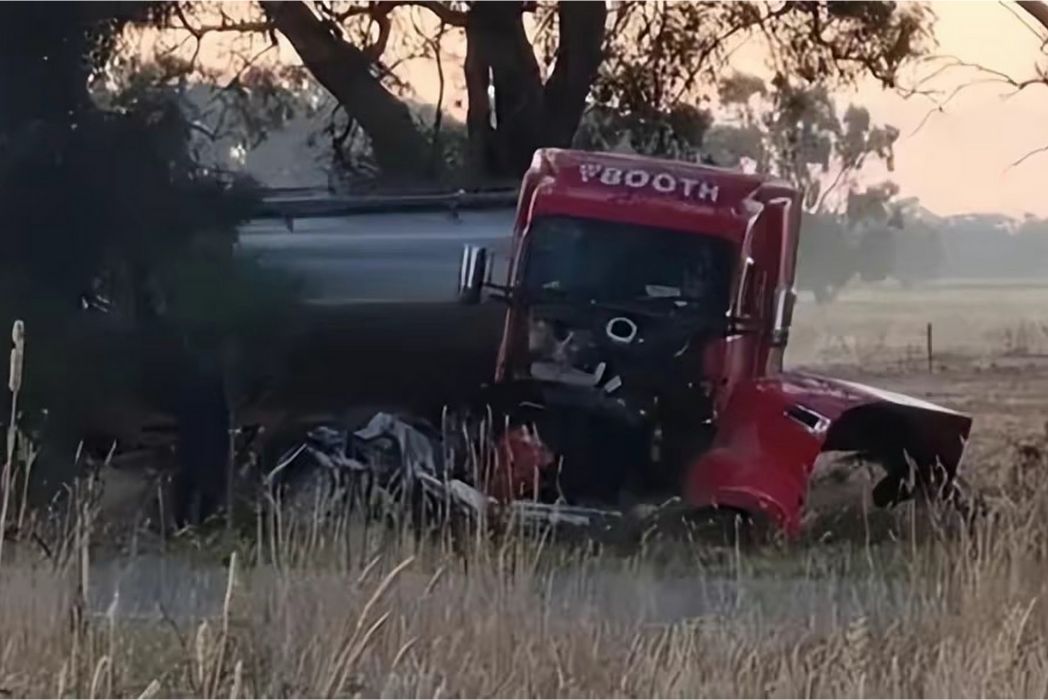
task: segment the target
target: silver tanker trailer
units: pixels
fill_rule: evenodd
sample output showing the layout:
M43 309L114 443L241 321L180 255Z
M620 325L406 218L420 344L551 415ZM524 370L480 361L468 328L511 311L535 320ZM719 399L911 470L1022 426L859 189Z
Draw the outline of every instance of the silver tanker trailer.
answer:
M505 277L517 197L516 190L474 193L342 197L310 190L270 191L256 217L240 227L237 255L255 258L261 265L293 274L303 284L305 301L289 354L257 409L302 414L344 413L352 405L365 413L376 408L398 408L432 415L443 403L455 401L492 377L505 310L499 303L465 305L457 303L458 278L465 245L484 246L492 255L491 273L496 280Z

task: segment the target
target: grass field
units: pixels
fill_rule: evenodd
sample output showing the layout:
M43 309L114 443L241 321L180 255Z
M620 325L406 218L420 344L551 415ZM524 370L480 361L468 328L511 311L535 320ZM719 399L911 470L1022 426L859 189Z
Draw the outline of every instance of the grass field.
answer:
M820 305L803 296L797 306L787 357L790 362L799 364L852 363L859 365L895 363L908 370L926 362L926 324L933 324L933 352L942 357L960 354L969 357L986 357L1008 354L1048 353L1048 282L1022 284L990 280L955 282L946 280L908 291L890 283L846 288L834 303Z
M942 285L919 290L853 289L829 307L800 304L788 362L906 392L972 413L977 421L963 470L986 497L991 513L968 532L910 505L888 515L855 516L824 537L727 550L697 543L652 541L628 552L554 545L542 540L513 538L456 550L439 540L419 547L358 523L261 522L263 534L237 538L191 533L165 541L143 534L112 544L86 545L112 515L86 508L73 512L49 559L31 542L8 543L0 563L0 695L135 696L863 696L1043 696L1048 694L1048 613L1044 571L1048 561L1048 433L1048 361L1040 357L1048 315L1048 288ZM935 333L936 363L927 371L924 330L930 321Z

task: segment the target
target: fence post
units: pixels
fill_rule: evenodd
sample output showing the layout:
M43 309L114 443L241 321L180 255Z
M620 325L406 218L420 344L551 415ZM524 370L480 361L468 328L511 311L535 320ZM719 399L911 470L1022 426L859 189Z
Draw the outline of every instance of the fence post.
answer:
M928 372L933 374L934 370L933 339L933 324L929 321L926 326L926 342L927 356Z

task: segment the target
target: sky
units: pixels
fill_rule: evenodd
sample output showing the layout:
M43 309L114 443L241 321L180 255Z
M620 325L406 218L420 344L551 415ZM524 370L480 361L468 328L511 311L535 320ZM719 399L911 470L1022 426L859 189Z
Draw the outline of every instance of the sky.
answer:
M874 80L867 80L854 91L837 96L843 107L850 101L869 107L874 122L892 124L902 132L896 147L895 170L891 173L876 168L868 169L865 178L874 183L889 177L900 185L902 197L917 196L925 207L940 215L998 211L1018 218L1028 214L1048 218L1048 150L1013 166L1016 161L1037 148L1048 147L1048 85L1040 84L1008 97L1011 88L998 84L975 84L956 94L940 112L933 101L921 96L905 98L897 92L884 90ZM949 56L1001 72L1019 80L1034 76L1037 63L1048 68L1048 51L1041 51L1047 32L1036 35L1033 22L1014 3L991 0L952 0L927 3L936 15L935 32L938 45L932 53L943 60ZM405 73L420 100L434 102L437 94L436 71L431 63L412 62ZM973 70L953 67L925 85L948 94L956 87L986 77ZM449 74L450 88L461 85L461 48L444 46L451 54L445 58L445 71ZM913 66L902 76L912 84L942 64L931 62ZM278 61L298 61L291 46L281 41ZM454 96L444 102L455 117L464 118L464 105L454 105ZM742 62L761 62L760 58L740 52ZM754 68L753 64L737 66L745 71Z
M941 113L932 114L925 125L914 133L933 105L923 98L905 99L869 83L861 88L856 99L869 107L875 118L895 124L902 132L896 151L897 163L893 177L905 194L918 196L929 209L943 215L981 211L1001 211L1017 217L1029 213L1048 218L1048 152L1033 156L1015 167L1010 165L1036 148L1048 146L1048 85L1038 85L1005 99L1011 88L992 84L976 85L958 94ZM1003 3L979 0L931 3L937 18L938 54L950 55L1000 71L1018 79L1032 77L1037 60L1048 65L1048 56L1040 52L1041 41ZM967 79L980 77L972 71L956 70L943 75L937 86L947 90Z

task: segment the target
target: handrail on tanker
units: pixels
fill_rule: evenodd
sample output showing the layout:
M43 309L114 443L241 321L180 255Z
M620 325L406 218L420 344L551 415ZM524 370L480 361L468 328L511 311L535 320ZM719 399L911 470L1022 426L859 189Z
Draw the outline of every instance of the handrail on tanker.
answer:
M453 214L459 210L473 210L513 208L517 205L518 187L478 191L403 193L354 195L333 194L326 190L304 188L300 189L283 188L266 190L259 205L253 214L253 218L269 218L290 219L337 216L370 213L396 213L408 211L447 211Z

